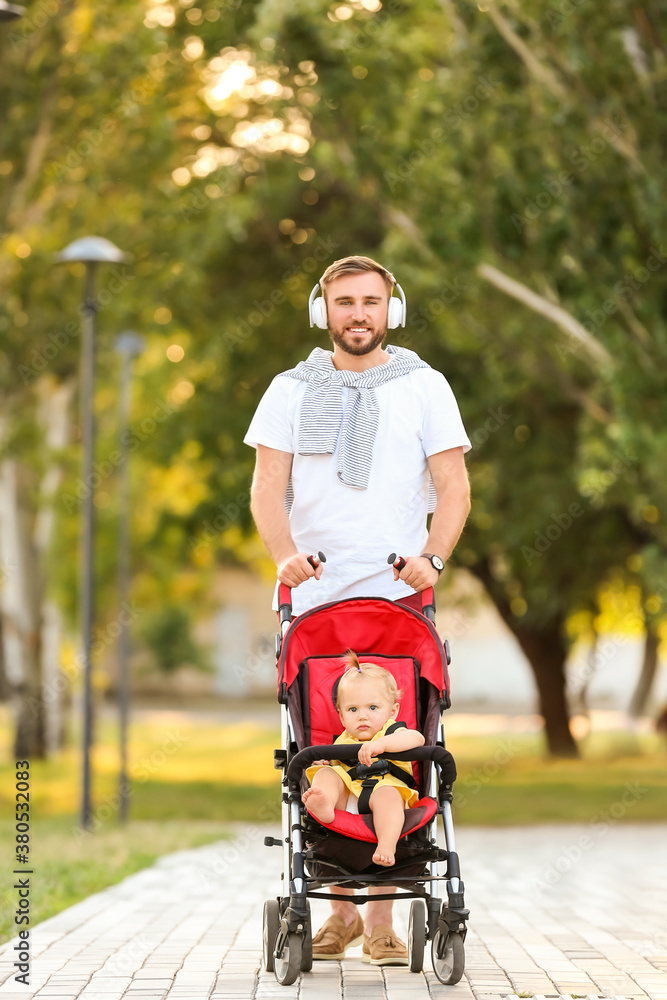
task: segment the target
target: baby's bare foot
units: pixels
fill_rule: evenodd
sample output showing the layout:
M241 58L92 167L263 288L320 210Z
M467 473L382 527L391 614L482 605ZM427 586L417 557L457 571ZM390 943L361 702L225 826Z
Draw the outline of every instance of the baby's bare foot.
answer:
M319 820L324 823L329 823L333 822L335 814L335 808L321 788L315 786L308 789L303 793L302 800L307 806L309 811Z
M389 845L378 842L378 846L374 854L372 859L375 864L390 867L395 864L395 845Z

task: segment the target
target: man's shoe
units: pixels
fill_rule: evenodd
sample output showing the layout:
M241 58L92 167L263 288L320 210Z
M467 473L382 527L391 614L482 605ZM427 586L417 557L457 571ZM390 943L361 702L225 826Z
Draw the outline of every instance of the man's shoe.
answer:
M361 943L364 937L363 932L363 921L358 912L352 925L346 927L343 917L339 915L333 915L328 918L313 939L313 960L340 960L344 958L346 950Z
M364 934L362 961L369 964L379 966L391 965L404 966L409 965L409 958L406 944L398 938L390 925L381 924L375 926L369 935Z

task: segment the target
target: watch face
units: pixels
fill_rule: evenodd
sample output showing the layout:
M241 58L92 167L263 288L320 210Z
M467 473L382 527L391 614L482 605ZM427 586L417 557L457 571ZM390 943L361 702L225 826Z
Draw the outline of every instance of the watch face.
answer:
M444 562L439 556L435 555L431 557L432 564L436 570L441 571L444 569Z

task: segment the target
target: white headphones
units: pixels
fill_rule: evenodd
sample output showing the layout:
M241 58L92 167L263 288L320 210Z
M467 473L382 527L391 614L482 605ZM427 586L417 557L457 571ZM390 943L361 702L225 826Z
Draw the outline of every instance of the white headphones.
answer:
M310 326L315 326L322 329L328 329L328 322L326 302L322 294L316 298L317 294L321 289L319 280L311 291L308 302ZM400 298L393 296L389 297L387 323L387 329L393 329L400 327L405 327L407 307L405 295L400 285L396 281L394 288L399 294Z

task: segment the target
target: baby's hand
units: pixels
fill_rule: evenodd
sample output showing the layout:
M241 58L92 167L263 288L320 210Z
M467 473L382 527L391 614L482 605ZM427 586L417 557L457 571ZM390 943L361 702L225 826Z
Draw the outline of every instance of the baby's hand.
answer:
M372 758L385 751L384 740L382 740L363 742L358 753L358 762L365 765L370 765L372 762Z
M313 766L317 765L318 766L326 766L330 765L330 761L322 759L323 760L319 760L313 761Z

